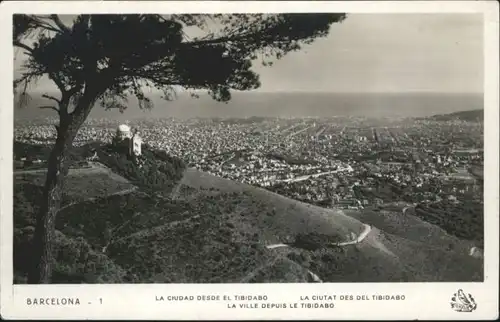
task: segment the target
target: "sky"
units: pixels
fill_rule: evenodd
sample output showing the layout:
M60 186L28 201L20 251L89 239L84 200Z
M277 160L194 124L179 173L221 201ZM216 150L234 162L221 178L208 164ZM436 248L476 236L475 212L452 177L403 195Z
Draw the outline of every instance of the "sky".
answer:
M260 74L262 86L258 91L269 92L298 91L349 92L364 93L391 92L483 93L483 22L481 14L378 14L349 14L346 20L339 24L333 24L328 37L319 39L299 52L290 53L271 67L263 67L256 61L253 69ZM56 87L47 79L41 79L37 85L37 91L53 91ZM15 68L20 66L24 58L18 50L15 56Z

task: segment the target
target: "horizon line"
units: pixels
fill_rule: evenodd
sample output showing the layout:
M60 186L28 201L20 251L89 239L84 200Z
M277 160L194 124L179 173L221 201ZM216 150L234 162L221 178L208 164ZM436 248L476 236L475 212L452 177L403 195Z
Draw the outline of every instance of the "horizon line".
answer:
M317 90L299 90L295 89L291 90L260 90L256 90L244 91L234 90L230 91L233 93L244 94L290 94L294 93L329 94L446 94L479 95L483 95L486 93L483 91L469 91L465 92L449 91L339 91ZM43 93L55 93L60 91L49 91L33 89L29 92L42 94ZM145 95L150 94L148 95L163 94L159 91L149 93L145 93ZM184 94L190 94L186 91L179 91L177 94L179 95ZM209 94L204 91L200 90L198 94Z

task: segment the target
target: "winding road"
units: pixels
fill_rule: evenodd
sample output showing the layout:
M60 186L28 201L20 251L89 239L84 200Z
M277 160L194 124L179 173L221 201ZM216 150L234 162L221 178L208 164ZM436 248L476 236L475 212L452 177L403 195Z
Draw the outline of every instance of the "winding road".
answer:
M355 239L343 242L333 243L329 245L338 246L344 246L356 244L361 243L368 235L371 231L372 230L372 226L371 225L363 224L364 225L364 229ZM294 247L287 244L281 243L277 243L279 244L274 244L266 246L267 249L272 249L284 247ZM322 283L323 281L315 274L312 271L308 270L308 272L311 276L315 282L319 282ZM407 206L402 209L402 214L405 215L408 210L409 209L414 208L414 204L413 206ZM471 248L471 256L473 251Z
M402 211L402 214L405 215L407 210L411 208L415 208L412 206L406 206L408 207L404 207Z
M371 231L372 227L370 225L364 224L364 230L359 234L357 238L353 240L343 242L335 243L330 244L330 245L337 246L345 246L355 244L362 242ZM280 243L278 244L274 244L266 246L266 248L271 249L273 249L283 247L291 247L291 246L287 244Z
M364 224L364 230L360 233L356 239L348 241L336 243L331 244L331 245L338 246L345 246L355 244L362 242L371 231L372 229L371 225ZM313 281L319 283L323 283L323 282L318 275L317 275L313 272L309 270L307 270L308 273L311 277ZM272 249L284 247L293 247L291 246L286 244L280 243L278 244L274 244L266 246L267 249Z
M274 245L270 245L266 246L266 248L271 249L283 247L289 247L289 245L285 244L272 244Z
M372 227L370 225L364 224L364 230L358 236L356 239L349 241L337 243L333 243L332 245L337 246L343 246L355 244L362 242L371 231Z
M325 175L331 174L335 174L341 172L347 171L349 172L353 171L352 167L350 165L346 167L345 167L335 170L311 174L289 179L280 180L276 180L276 182L297 182L306 180L312 177L315 178Z

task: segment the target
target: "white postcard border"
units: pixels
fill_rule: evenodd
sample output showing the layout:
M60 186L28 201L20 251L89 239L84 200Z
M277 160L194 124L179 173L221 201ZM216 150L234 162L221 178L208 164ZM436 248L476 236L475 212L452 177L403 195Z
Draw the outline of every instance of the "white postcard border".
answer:
M1 127L0 177L3 185L0 190L0 238L1 264L0 295L0 314L6 319L205 319L387 319L450 319L457 320L498 318L498 307L499 175L499 98L498 1L399 1L291 2L263 2L245 1L237 2L199 1L178 2L140 1L121 2L109 1L58 1L43 2L25 1L21 2L4 2L0 4L0 34L4 50L0 51L0 61L6 74L0 80L1 101L0 116ZM12 285L13 276L12 257L12 166L13 102L12 83L13 53L11 42L12 28L11 15L16 12L43 13L89 13L94 12L147 13L172 12L180 13L267 12L317 12L322 11L341 12L390 13L484 13L485 91L485 191L485 281L481 283L334 283L312 284L207 284L69 285ZM470 313L457 313L450 308L450 298L459 289L472 294L477 302L477 310ZM58 297L79 298L80 306L27 306L27 298ZM335 308L316 309L300 308L301 297L336 295ZM221 301L185 301L169 302L156 300L169 295L220 295ZM234 301L236 294L268 296L266 301ZM288 304L300 303L298 309L261 308L261 303ZM374 294L405 296L403 301L373 301ZM258 309L233 309L226 307L233 302L239 305L257 303ZM369 296L370 301L355 300L357 296ZM224 301L223 296L233 297L232 301ZM340 296L348 296L344 301Z

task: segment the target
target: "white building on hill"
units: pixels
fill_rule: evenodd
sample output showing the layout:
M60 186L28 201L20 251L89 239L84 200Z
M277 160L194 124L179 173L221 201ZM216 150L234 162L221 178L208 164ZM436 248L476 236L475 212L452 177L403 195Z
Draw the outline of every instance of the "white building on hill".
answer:
M132 136L132 132L131 129L128 125L124 124L122 124L118 126L116 133L116 138L120 140L122 140L133 137Z
M127 151L130 156L138 156L142 154L142 144L143 140L138 133L137 129L132 130L129 125L123 124L118 126L115 138L118 143L123 142L123 144L126 144Z

